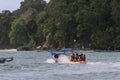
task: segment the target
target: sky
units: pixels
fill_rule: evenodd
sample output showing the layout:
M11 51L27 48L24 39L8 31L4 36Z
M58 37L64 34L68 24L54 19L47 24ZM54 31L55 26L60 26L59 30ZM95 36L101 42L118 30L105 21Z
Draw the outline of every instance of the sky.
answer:
M20 6L20 2L25 0L0 0L0 12L2 12L2 10L10 10L11 12L19 8ZM48 2L50 1L48 0L44 0Z

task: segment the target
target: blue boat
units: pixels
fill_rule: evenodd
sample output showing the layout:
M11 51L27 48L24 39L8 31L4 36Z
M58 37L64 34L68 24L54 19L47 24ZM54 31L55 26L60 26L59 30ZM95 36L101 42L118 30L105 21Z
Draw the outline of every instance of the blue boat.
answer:
M13 61L13 57L4 57L0 58L0 63L3 63Z
M51 55L59 54L63 54L68 51L72 51L71 54L73 51L73 49L71 48L63 48L59 50L49 50L47 51L51 53Z

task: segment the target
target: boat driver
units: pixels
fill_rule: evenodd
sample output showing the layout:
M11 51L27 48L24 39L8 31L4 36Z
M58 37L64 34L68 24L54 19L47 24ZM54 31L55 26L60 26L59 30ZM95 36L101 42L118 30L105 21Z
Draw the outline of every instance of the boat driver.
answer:
M58 62L59 54L55 54L54 56L56 64Z

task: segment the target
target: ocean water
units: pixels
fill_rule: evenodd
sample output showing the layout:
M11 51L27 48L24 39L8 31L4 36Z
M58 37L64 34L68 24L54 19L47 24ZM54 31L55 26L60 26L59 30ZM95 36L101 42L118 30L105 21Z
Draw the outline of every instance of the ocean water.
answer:
M46 51L36 52L38 51L3 51L1 52L0 53L0 57L14 57L14 60L10 62L7 62L3 64L0 64L0 80L120 80L120 52L83 52L86 56L87 60L87 64L69 64L68 61L69 57L63 56L61 56L60 61L59 63L54 63L54 61L51 55Z

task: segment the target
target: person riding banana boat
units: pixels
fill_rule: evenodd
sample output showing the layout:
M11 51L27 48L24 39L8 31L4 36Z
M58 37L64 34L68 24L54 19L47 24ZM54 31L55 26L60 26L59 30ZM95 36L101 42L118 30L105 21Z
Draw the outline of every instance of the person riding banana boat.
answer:
M75 54L74 52L71 56L71 63L78 62L82 63L86 63L86 58L85 54L81 53L83 54L78 55L78 53Z

